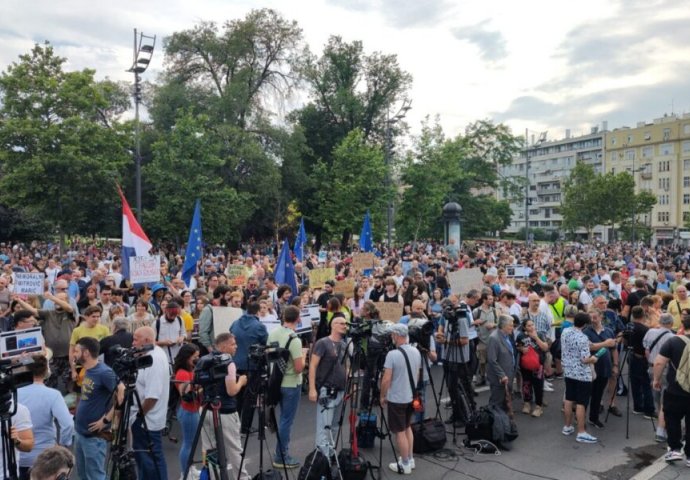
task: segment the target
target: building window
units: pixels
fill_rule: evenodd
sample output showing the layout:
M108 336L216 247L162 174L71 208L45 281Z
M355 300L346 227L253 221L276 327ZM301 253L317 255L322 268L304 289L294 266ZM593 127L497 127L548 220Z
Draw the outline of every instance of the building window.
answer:
M673 144L669 143L665 144L661 144L659 148L659 154L662 155L672 155L674 152Z
M668 190L670 187L670 179L668 178L659 178L659 189Z
M661 172L666 172L670 171L670 161L660 161L658 167L658 171Z
M642 150L642 157L645 158L651 158L653 155L653 147L649 146L648 147L644 147Z
M669 220L669 212L658 212L657 217L658 221L661 222L668 222Z
M686 153L690 152L690 141L684 141L682 144L682 150L685 154Z
M684 194L683 197L683 204L685 205L689 205L690 203L690 194Z
M683 129L685 135L690 134L690 124L684 124Z
M633 150L627 150L626 153L626 159L629 161L634 161L635 159L635 151Z
M682 214L682 218L683 222L686 222L690 220L690 212L683 212Z
M669 128L665 128L663 131L663 140L669 140L671 135L671 129Z
M617 137L613 136L611 138L611 145L616 145L616 138Z
M644 140L646 141L650 141L651 139L651 133L649 132L645 132L644 135Z
M690 170L690 159L685 159L683 162L683 169L686 170Z
M683 179L683 187L685 188L689 188L690 186L690 176L684 176Z

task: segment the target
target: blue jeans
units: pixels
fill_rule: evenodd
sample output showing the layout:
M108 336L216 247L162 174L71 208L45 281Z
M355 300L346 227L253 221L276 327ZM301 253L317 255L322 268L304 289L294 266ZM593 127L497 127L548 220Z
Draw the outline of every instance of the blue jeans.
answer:
M275 460L280 461L289 456L289 448L291 428L297 413L301 395L301 386L295 387L281 387L280 416L278 427L278 437L279 443L277 442L276 447Z
M635 354L630 354L630 387L633 397L633 410L650 414L655 412L655 410L650 379L648 373L648 366L646 358L638 358Z
M132 439L132 445L137 466L137 478L149 480L167 480L167 468L165 458L162 449L162 431L149 431L148 436L142 425L142 418L137 418L131 427ZM154 462L149 453L149 437L151 444L151 450L156 461Z
M191 412L184 409L180 406L177 411L177 419L180 425L182 436L182 444L180 448L179 457L182 473L186 471L187 463L200 417L199 412Z
M344 391L339 391L334 398L328 396L326 387L321 387L319 391L318 399L316 407L316 428L315 443L316 447L320 449L321 453L329 458L338 453L334 451L335 445L334 439L338 436L336 429L338 422L338 417L335 415L337 410L342 404L344 395Z
M106 458L107 444L106 440L96 437L86 437L78 433L75 433L74 451L78 476L82 480L104 480L106 477L106 467L105 462Z

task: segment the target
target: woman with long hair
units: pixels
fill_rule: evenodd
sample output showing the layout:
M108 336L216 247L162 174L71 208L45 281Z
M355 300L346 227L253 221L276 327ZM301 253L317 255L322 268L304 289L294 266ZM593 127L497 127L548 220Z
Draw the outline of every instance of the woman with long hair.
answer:
M180 425L182 436L182 444L179 453L179 459L182 472L186 471L187 463L199 420L199 411L200 403L197 397L193 381L195 365L199 357L199 349L194 343L188 343L183 345L175 358L173 367L175 378L177 388L181 398L177 413L177 418Z

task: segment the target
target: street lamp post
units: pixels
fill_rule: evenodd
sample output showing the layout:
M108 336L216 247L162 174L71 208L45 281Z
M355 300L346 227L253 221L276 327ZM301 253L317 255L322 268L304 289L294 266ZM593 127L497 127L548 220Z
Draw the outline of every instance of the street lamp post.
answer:
M155 46L156 36L150 36L146 35L141 31L138 36L136 27L134 33L133 62L128 72L134 73L134 91L133 93L135 105L135 151L136 199L137 219L141 224L142 218L142 198L141 175L140 127L139 108L142 99L141 92L141 74L147 70L151 60Z
M384 149L384 159L386 167L386 184L389 189L392 184L391 166L392 146L392 131L391 126L404 118L406 114L411 108L411 100L405 100L397 114L391 118L387 118L386 123ZM392 195L387 202L387 246L390 251L392 244L392 234L394 210L393 200Z

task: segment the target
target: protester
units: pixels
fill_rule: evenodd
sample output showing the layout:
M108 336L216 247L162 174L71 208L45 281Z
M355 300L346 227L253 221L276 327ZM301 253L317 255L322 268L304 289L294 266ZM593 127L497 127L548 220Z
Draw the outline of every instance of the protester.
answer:
M174 380L181 400L177 412L177 419L180 424L182 436L182 443L179 453L179 457L181 472L185 472L187 469L189 456L199 420L199 413L200 403L198 399L196 389L193 383L194 375L194 368L199 358L199 350L197 346L193 344L185 344L179 351L175 359L173 367Z

